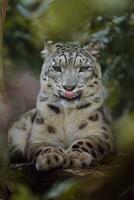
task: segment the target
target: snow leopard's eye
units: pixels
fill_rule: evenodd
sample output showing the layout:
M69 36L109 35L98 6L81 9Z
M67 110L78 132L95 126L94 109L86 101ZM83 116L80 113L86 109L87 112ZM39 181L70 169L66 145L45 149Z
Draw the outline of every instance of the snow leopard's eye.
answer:
M53 69L58 72L59 72L63 71L61 69L61 67L57 66L53 66Z
M89 68L89 66L82 66L84 67L80 67L79 72L86 72Z

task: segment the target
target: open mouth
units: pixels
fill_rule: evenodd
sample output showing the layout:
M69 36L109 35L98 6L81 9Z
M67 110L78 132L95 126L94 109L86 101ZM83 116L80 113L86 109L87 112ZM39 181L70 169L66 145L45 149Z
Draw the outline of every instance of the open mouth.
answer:
M75 100L80 99L81 93L78 93L70 91L65 91L64 93L60 94L61 97L67 100L71 101Z

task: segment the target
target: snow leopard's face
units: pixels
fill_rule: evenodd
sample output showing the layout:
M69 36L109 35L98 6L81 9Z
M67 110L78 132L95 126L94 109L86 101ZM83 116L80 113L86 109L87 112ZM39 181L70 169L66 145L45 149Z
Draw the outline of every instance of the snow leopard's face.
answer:
M55 44L53 49L51 53L49 52L49 54L47 58L44 62L41 75L41 86L44 91L52 95L52 94L58 97L66 99L68 101L79 99L83 97L93 96L96 92L97 93L100 88L101 84L101 73L100 66L97 61L98 49L98 43L93 44L93 43L84 48L82 48L78 45L74 44L58 43L59 44ZM43 53L48 53L45 49Z

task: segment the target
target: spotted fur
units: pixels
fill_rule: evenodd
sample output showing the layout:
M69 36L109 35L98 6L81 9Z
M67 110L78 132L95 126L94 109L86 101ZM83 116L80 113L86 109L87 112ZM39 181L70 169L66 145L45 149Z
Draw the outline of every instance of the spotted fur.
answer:
M16 152L21 153L22 157L29 161L33 162L38 170L42 170L46 171L60 167L66 168L71 167L81 168L90 166L93 160L98 160L104 157L109 152L113 151L114 147L113 137L109 127L110 121L108 115L103 106L104 102L102 93L101 70L98 60L99 54L99 42L93 42L83 48L76 44L66 43L60 43L53 45L48 45L42 52L45 59L44 60L40 77L40 90L37 99L36 108L22 115L19 120L17 120L9 130L9 146L11 158L16 156Z

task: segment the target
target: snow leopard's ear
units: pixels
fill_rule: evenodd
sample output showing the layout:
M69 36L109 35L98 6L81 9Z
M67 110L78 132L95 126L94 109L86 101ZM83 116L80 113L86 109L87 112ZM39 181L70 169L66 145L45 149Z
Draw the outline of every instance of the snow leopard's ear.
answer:
M91 55L97 59L101 58L100 57L101 42L99 41L96 41L92 42L84 47L84 51L85 49L89 55Z
M45 59L54 51L55 47L55 46L52 41L48 41L44 43L44 48L41 52L42 59L43 58Z

